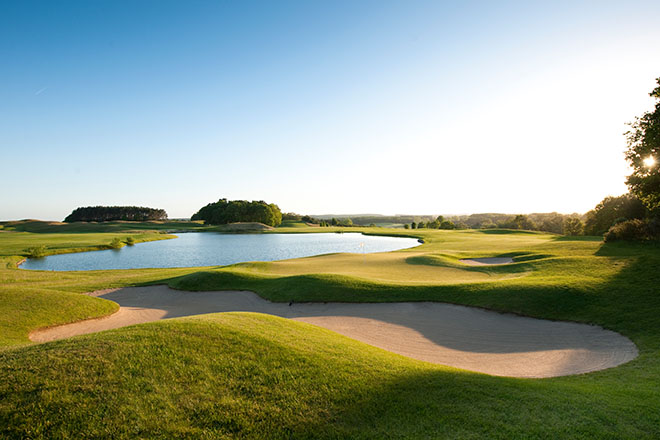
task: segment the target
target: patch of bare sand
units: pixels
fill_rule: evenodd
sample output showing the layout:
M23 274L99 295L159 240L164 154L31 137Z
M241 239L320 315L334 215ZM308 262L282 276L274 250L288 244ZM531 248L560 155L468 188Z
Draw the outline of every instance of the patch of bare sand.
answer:
M217 312L244 311L264 313L314 324L377 347L415 359L498 376L541 378L583 373L614 367L637 357L637 348L630 340L617 333L590 325L536 319L449 304L424 302L402 303L272 303L251 292L230 291L210 292L189 292L173 290L166 286L148 286L99 291L92 294L118 303L121 307L118 312L107 317L79 322L35 331L30 336L33 341L42 342L162 319Z

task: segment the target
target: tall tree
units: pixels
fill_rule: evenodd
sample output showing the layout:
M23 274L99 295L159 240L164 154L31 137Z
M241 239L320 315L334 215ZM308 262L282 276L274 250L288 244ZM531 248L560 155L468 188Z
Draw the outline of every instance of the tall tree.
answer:
M627 179L627 183L632 193L638 197L655 217L660 215L660 78L656 79L658 86L649 95L656 100L653 111L647 112L630 124L631 128L626 134L628 147L626 153L626 158L633 168L633 172Z

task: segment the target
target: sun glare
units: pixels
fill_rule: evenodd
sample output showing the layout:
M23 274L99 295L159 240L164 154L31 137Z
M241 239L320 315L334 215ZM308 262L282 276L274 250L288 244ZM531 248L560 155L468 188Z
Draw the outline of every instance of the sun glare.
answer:
M653 167L655 165L656 161L654 157L653 156L649 156L643 160L645 166L649 168Z

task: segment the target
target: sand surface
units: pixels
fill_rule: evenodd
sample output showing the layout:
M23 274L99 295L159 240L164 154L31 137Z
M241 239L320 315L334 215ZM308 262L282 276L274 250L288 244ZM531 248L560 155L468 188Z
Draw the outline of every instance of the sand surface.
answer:
M474 266L497 265L505 264L509 264L514 262L512 258L506 257L495 257L491 258L485 258L463 259L458 261L468 265Z
M431 302L389 303L272 303L251 292L240 291L196 292L177 291L165 286L149 286L100 291L89 294L117 302L121 307L117 313L104 318L89 320L35 331L29 337L34 341L43 342L146 322L198 314L233 311L259 312L302 321L326 328L349 337L411 358L499 376L542 378L590 372L616 366L634 359L637 355L636 346L628 339L617 333L590 325L534 319L462 306Z

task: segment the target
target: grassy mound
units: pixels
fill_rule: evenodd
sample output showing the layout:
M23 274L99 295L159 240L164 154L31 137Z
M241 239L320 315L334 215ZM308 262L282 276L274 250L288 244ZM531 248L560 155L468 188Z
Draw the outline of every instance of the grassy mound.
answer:
M317 224L313 224L295 220L283 220L281 224L277 227L280 228L303 228L314 227L318 228L320 226ZM316 231L319 232L324 232L322 231Z
M238 222L224 225L214 226L213 229L222 232L255 232L266 231L274 229L273 227L266 225L262 223L254 222Z
M15 438L432 438L444 437L459 438L636 438L651 437L658 421L638 416L641 408L630 412L640 394L652 400L651 391L630 382L631 390L617 384L618 375L607 372L592 375L603 388L579 377L539 381L490 377L415 361L362 344L311 325L258 314L230 313L164 321L0 353L0 436ZM613 369L632 372L631 366Z

